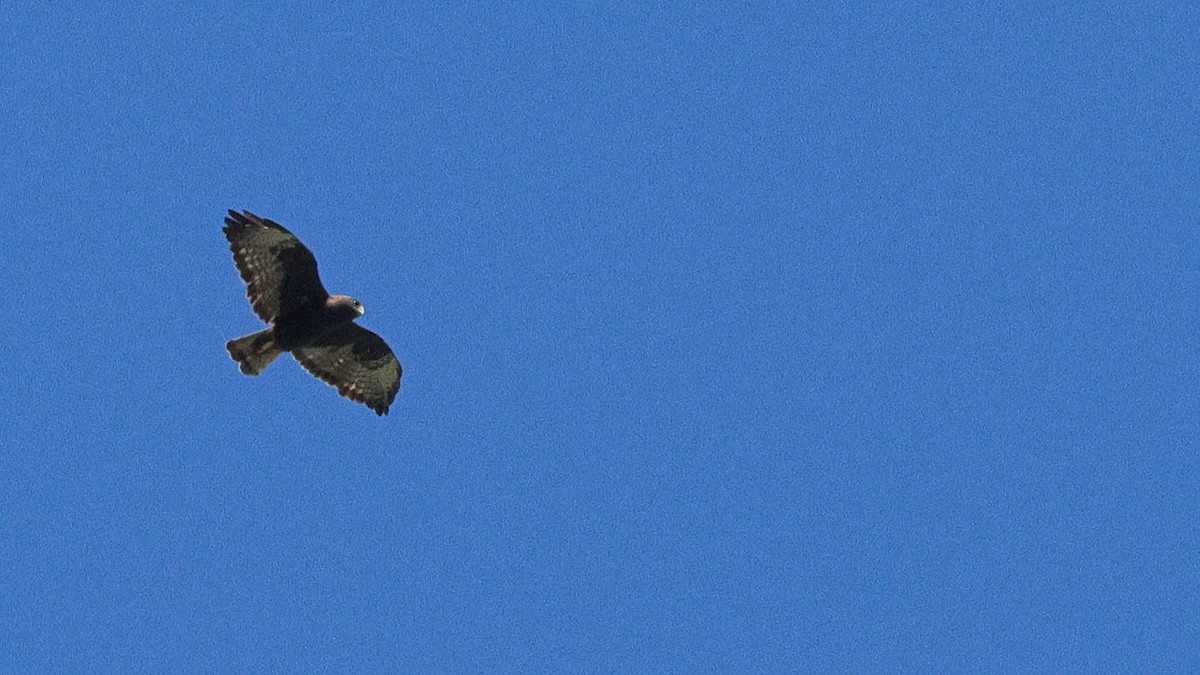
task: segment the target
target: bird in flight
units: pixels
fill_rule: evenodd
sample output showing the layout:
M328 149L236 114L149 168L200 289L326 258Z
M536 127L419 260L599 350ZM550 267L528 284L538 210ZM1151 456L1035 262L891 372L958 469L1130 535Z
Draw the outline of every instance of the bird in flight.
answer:
M330 295L319 280L315 256L291 232L274 222L245 211L240 213L230 210L223 229L254 312L270 328L229 341L225 347L245 375L256 376L283 352L290 352L304 369L337 389L341 396L362 403L380 415L386 415L398 391L402 372L400 363L382 338L353 322L365 312L360 302L346 295Z

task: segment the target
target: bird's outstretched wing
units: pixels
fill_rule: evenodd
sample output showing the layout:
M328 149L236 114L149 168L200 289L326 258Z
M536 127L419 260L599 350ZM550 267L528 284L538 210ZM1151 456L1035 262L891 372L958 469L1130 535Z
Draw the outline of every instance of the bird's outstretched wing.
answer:
M399 389L402 370L399 362L384 340L374 333L353 323L347 322L302 347L295 348L292 352L295 358L306 370L337 389L340 395L366 405L380 415L386 415Z
M255 312L264 322L273 323L281 316L315 303L323 303L328 296L319 278L315 257L291 232L271 220L260 218L247 211L239 213L230 210L223 229L228 240L240 276L247 283L247 294Z

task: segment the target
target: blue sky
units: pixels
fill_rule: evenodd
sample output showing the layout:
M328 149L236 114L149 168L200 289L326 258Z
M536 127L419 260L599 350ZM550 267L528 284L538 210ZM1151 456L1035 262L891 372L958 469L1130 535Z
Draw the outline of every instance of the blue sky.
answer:
M1200 665L1196 342L1200 12L1181 3L1051 5L948 3L845 4L520 6L497 2L455 7L246 3L10 5L0 15L1 189L7 217L0 267L5 282L0 472L0 665L5 670L520 672L1190 670ZM258 328L219 228L228 208L250 210L290 227L317 255L326 286L364 302L362 324L386 337L405 366L403 385L389 417L378 418L282 359L257 378L242 377L222 345Z

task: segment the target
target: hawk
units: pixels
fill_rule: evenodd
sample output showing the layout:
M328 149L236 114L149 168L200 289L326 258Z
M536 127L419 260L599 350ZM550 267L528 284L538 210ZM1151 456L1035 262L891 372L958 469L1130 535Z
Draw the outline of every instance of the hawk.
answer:
M240 213L230 210L223 229L240 275L247 285L247 294L254 311L270 328L229 341L225 347L245 375L256 376L283 352L290 352L304 369L337 389L341 396L362 403L380 415L386 415L399 389L402 368L383 338L353 322L365 312L360 302L346 295L329 295L320 281L315 257L291 232L273 221L259 217L247 211Z

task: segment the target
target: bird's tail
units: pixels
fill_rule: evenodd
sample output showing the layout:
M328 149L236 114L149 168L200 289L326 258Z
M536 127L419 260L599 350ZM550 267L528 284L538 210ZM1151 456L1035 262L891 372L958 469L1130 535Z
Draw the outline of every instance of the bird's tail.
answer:
M283 352L276 345L274 340L273 329L269 328L262 331L248 335L229 341L226 347L232 359L238 362L241 372L252 376L257 375Z

